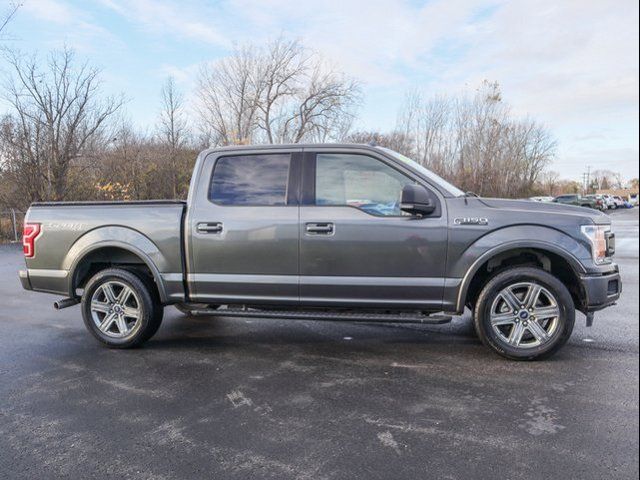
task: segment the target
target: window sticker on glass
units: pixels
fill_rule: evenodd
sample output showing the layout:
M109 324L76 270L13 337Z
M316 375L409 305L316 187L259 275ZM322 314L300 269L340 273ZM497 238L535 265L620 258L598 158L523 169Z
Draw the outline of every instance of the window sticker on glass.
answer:
M400 202L402 189L405 185L414 183L411 179L380 161L369 156L349 154L317 154L316 159L316 205L349 206L357 208L373 215L382 216L399 216L403 214L400 208Z

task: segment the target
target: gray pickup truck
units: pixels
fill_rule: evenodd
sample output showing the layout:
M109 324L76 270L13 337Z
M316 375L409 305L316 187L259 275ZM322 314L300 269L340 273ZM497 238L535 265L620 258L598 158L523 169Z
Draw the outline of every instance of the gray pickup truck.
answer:
M228 316L381 322L445 323L468 307L473 313L475 328L480 339L498 354L513 359L543 358L558 350L572 334L576 309L584 313L590 325L594 312L615 303L622 289L618 267L612 260L616 242L607 215L586 208L526 201L480 198L463 192L415 162L389 149L363 145L283 145L210 149L197 158L187 201L33 203L26 216L23 241L27 269L19 272L23 288L65 296L53 305L60 309L80 302L86 327L99 341L111 347L133 347L149 339L159 329L165 305L173 304L186 313Z

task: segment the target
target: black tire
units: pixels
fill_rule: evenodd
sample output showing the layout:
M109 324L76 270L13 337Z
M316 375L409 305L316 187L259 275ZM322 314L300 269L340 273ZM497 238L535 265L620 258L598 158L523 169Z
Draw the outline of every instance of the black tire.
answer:
M117 268L109 268L96 273L87 283L84 290L81 307L85 326L99 342L111 348L132 348L140 345L151 338L157 331L162 323L163 313L163 307L160 302L157 291L152 280L128 270ZM119 337L101 331L93 317L91 307L91 301L98 289L111 282L129 287L133 292L139 315L132 328L131 332Z
M547 272L538 268L526 267L513 267L502 271L490 279L483 288L475 305L474 318L474 324L476 332L484 344L503 357L515 360L533 360L547 358L559 350L569 339L573 330L575 319L575 306L570 293L566 287L559 279ZM533 331L525 331L532 340L531 346L523 347L510 345L492 326L491 319L491 312L498 298L505 288L518 285L528 283L543 287L554 298L559 313L554 320L545 320L547 327L554 321L553 331L541 344L536 346ZM505 325L499 328L511 329L516 327ZM514 310L514 319L521 314L525 315L524 311L516 315ZM505 315L511 315L510 309Z

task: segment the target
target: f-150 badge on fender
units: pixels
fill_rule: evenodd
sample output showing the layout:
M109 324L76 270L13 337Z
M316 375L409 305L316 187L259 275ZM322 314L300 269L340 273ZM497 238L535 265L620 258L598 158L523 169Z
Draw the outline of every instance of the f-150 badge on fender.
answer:
M489 222L487 218L481 217L465 217L461 218L454 218L454 225L488 225Z

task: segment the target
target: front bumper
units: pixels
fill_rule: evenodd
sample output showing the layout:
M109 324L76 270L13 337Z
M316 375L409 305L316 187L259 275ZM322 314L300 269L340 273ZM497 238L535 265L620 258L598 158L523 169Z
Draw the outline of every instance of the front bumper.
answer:
M587 312L594 312L603 309L616 303L619 298L622 291L622 284L618 266L614 264L611 271L597 275L585 275L580 278L585 295L585 307Z

